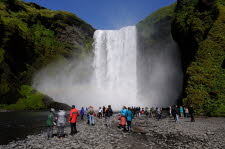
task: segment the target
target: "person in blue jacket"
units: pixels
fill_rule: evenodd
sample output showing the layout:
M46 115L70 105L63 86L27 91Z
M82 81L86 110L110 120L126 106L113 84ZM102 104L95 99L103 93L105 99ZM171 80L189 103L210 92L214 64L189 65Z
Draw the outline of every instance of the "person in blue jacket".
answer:
M127 109L124 105L122 109L120 112L123 116L126 116Z
M129 106L128 109L126 112L127 126L129 132L131 132L131 126L132 120L134 117L133 112L132 114L131 109Z
M80 111L81 119L82 121L84 118L84 116L85 112L83 106Z

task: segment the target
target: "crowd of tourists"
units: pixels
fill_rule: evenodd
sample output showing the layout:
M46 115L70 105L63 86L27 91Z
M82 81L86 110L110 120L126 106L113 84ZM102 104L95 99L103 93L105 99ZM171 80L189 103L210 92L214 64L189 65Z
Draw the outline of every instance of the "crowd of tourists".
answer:
M191 119L191 122L194 122L195 121L194 116L194 111L193 106L188 107L190 108L186 107L181 107L183 106L178 107L177 105L172 106L174 107L169 107L169 115L174 117L175 122L179 122L179 117L183 117L188 118L190 115Z
M87 124L93 126L95 125L95 118L102 119L104 119L104 125L107 127L111 127L111 118L114 112L113 111L111 107L111 105L100 107L99 108L95 110L94 107L90 106L85 109L83 106L80 110L76 110L75 105L72 105L69 115L61 108L60 107L59 112L55 113L57 112L52 108L50 110L47 121L47 127L48 125L47 134L48 138L54 137L53 136L53 129L55 125L57 128L57 135L59 138L63 138L65 136L64 131L65 126L66 128L67 121L70 125L71 129L70 135L74 135L78 132L76 126L77 120L79 116L81 120L87 120ZM159 120L167 116L173 117L175 122L178 123L180 117L187 118L191 117L191 122L195 122L194 115L194 110L192 106L188 107L184 107L175 105L166 109L162 109L161 107L155 107L157 108L151 107L152 108L144 107L146 108L136 107L129 107L123 106L121 111L117 114L118 116L119 124L118 128L123 130L124 131L131 132L132 120L136 117L155 118Z

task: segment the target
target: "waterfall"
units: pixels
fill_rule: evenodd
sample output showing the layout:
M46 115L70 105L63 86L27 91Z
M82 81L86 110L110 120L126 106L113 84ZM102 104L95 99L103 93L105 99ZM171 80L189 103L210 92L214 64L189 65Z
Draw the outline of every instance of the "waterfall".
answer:
M93 80L94 80L97 88L105 92L105 96L103 98L110 103L116 105L137 105L136 98L137 89L136 64L136 54L137 49L136 28L135 26L129 26L118 30L97 30L94 34L94 39L95 41L94 46L95 54L93 66L94 66L94 76Z

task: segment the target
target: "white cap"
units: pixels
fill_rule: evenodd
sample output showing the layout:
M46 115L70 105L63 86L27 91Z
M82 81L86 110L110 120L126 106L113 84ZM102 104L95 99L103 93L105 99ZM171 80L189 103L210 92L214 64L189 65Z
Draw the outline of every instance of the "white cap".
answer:
M50 109L51 112L55 112L55 109L53 108Z

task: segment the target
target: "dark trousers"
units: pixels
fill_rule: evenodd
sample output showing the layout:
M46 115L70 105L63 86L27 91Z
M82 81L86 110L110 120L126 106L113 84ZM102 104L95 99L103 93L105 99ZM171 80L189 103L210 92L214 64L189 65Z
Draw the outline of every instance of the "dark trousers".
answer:
M87 124L90 124L89 117L89 115L87 115Z
M47 133L48 138L53 136L53 126L48 126Z
M72 135L76 133L77 133L76 124L77 123L70 123L71 125L71 135Z
M60 126L58 126L58 130L57 135L59 137L64 137L64 126L60 124Z
M131 131L131 121L127 121L127 125L128 131Z
M176 114L172 114L172 117L173 115L175 122L176 120Z
M83 118L84 116L82 113L81 116L81 120L85 119Z
M102 113L98 113L98 116L101 120L102 118Z
M190 114L191 120L191 122L195 122L194 115L195 114Z
M161 118L161 114L157 114L157 120L160 120Z

